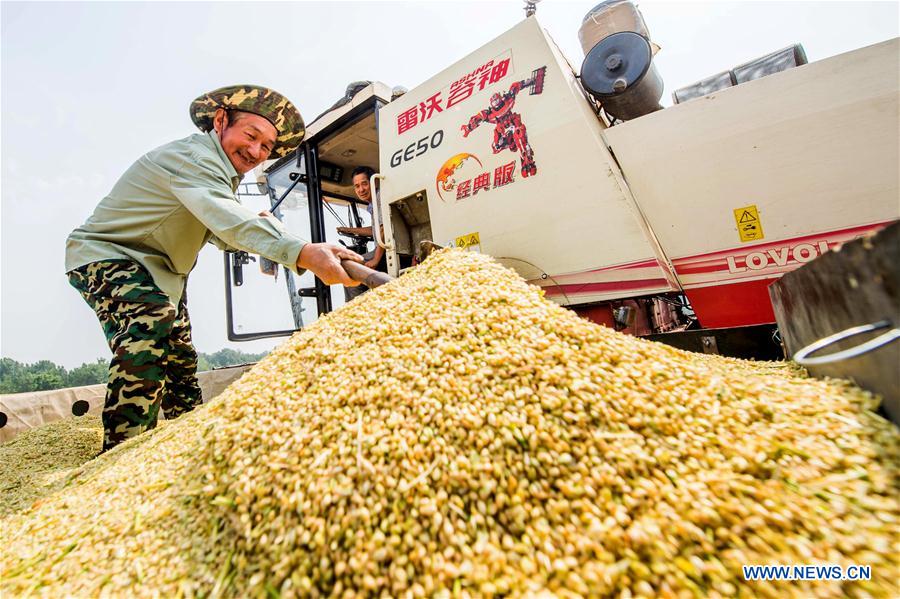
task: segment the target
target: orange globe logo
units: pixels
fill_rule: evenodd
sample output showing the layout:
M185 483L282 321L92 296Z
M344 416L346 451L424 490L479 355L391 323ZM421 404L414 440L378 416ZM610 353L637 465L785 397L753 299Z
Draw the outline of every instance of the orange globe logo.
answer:
M436 179L436 187L442 200L444 200L442 192L449 192L455 189L457 182L454 175L466 162L472 160L476 162L480 168L482 164L478 158L474 155L469 153L461 153L452 157L445 162L439 170Z

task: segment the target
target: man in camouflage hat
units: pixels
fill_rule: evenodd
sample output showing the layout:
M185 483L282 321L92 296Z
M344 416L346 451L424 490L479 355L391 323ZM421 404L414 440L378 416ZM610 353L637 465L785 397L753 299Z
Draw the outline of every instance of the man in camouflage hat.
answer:
M326 284L355 285L339 263L342 258L362 262L362 257L340 246L307 242L289 233L279 221L266 212L258 215L241 204L235 193L243 175L270 157L286 156L296 148L304 137L304 124L298 111L284 96L270 89L245 84L217 89L195 99L190 108L192 121L202 132L152 150L137 160L124 174L86 222L67 237L66 269L70 282L96 313L113 354L103 413L104 451L156 425L160 407L168 420L201 404L201 392L196 378L197 354L193 347L185 295L186 281L202 247L209 241L222 249L237 249L261 255L296 272L309 269Z

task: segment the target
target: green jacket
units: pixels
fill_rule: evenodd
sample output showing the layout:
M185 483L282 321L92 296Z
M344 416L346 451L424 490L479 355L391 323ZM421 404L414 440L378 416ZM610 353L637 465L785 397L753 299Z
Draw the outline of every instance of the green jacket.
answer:
M306 242L287 231L277 219L260 216L240 203L235 194L240 178L222 148L215 132L199 133L167 144L145 154L130 167L98 205L89 219L68 236L66 246L66 272L93 262L115 259L132 259L148 270L157 286L177 305L182 295L186 279L205 243L211 242L223 249L237 249L260 255L288 267L297 274L296 261Z

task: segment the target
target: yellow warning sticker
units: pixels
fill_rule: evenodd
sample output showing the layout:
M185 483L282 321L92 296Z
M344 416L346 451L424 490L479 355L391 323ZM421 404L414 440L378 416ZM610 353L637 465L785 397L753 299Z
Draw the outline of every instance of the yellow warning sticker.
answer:
M754 205L750 205L733 210L734 216L741 242L753 241L764 239L764 235L757 207Z
M456 238L454 244L457 248L475 251L480 251L480 237L478 232L475 232L461 236Z

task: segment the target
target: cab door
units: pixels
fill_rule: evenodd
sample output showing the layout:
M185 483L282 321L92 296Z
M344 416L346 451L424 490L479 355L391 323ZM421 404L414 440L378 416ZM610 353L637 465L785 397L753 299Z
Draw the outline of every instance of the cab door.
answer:
M315 321L318 317L331 310L331 300L328 288L308 270L299 277L285 267L246 253L227 251L224 257L227 333L230 341L244 341L289 335ZM267 171L265 185L243 186L244 193L239 193L242 203L256 213L268 210L292 233L303 239L318 242L324 241L321 204L312 190L307 173L307 165L311 158L309 146L303 144L296 153L276 164Z
M242 202L256 212L269 209L293 234L312 242L348 245L351 240L340 237L335 229L346 226L371 226L371 220L362 203L354 197L351 173L355 166L366 165L378 170L378 111L388 100L370 90L368 97L354 100L352 104L336 108L334 117L319 117L328 123L307 138L294 155L280 159L266 170L265 194L251 193L241 196ZM345 289L339 285L328 287L308 271L298 277L285 268L242 252L227 252L225 258L226 310L229 341L241 341L289 335L315 321L319 316L344 305ZM263 272L278 271L277 280Z

